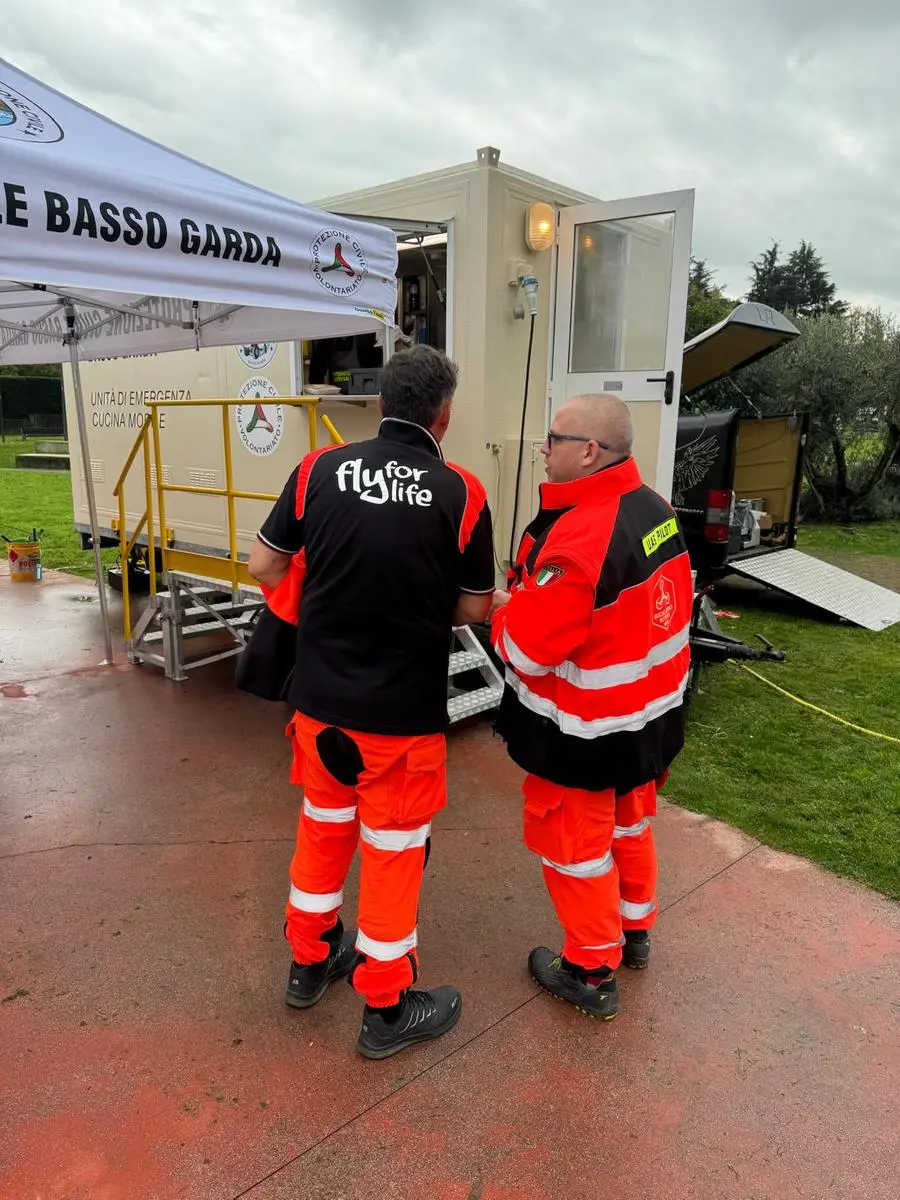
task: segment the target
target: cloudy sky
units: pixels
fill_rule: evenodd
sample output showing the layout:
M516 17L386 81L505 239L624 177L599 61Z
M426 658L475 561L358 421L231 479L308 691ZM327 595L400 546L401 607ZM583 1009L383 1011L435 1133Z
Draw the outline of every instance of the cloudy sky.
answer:
M788 249L804 237L816 244L845 299L900 311L900 156L895 128L900 105L900 4L895 0L594 0L381 0L77 0L24 0L5 9L0 53L20 68L153 139L273 190L305 201L470 160L479 145L499 146L506 162L604 199L695 187L694 253L708 259L731 296L746 293L749 261L776 238Z

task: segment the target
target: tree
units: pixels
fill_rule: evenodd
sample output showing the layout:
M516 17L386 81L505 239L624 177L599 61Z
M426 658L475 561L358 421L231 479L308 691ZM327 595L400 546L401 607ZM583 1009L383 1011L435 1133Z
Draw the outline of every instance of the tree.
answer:
M706 259L697 259L692 256L689 280L685 334L685 341L689 340L716 324L729 314L738 303L725 296L721 289L713 280L715 272L708 267Z
M694 284L701 295L706 296L718 289L713 280L715 271L709 268L706 259L698 259L692 255L690 261L690 269L689 280L690 284Z
M58 364L30 364L28 365L8 365L0 366L0 376L41 378L45 377L62 378L62 367Z
M836 285L831 281L821 258L810 243L802 239L799 247L790 253L786 266L789 296L788 307L799 314L809 316L819 316L825 313L841 313L847 310L846 303L836 299Z
M819 316L824 314L846 312L847 304L837 299L836 285L831 281L822 259L811 243L801 239L799 246L790 252L786 260L780 260L780 243L775 242L750 265L753 275L747 299L768 305L780 312L790 312L803 316Z
M748 415L807 410L811 415L804 474L816 516L844 521L874 515L873 507L887 477L900 458L900 331L892 318L876 310L855 309L844 312L826 312L816 317L795 316L801 337L737 374L736 381Z
M751 287L747 295L749 301L763 303L782 312L787 305L787 283L785 275L785 265L779 261L780 244L774 241L769 249L763 252L758 259L750 264L753 275Z

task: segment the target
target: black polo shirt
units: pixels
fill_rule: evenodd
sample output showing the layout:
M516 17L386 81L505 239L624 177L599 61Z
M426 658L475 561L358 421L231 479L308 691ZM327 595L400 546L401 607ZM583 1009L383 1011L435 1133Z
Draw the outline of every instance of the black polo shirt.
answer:
M297 637L297 661L288 698L297 711L323 722L365 732L411 736L443 731L447 727L448 671L452 617L460 592L490 594L495 582L491 516L483 486L473 474L445 461L438 443L424 427L390 417L382 421L377 438L314 451L294 471L258 535L266 545L287 554L305 553L305 572Z

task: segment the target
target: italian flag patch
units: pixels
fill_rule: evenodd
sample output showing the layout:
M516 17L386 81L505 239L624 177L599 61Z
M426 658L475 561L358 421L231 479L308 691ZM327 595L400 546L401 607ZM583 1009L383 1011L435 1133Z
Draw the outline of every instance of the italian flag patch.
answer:
M536 584L539 588L550 583L564 575L564 569L557 566L545 566L540 568L536 576Z

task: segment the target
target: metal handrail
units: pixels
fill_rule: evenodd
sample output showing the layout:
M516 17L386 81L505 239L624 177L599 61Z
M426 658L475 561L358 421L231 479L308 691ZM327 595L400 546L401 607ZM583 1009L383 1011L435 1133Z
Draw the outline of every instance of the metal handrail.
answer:
M144 402L150 411L117 479L113 492L118 501L119 546L122 571L123 631L126 642L131 641L132 629L128 558L145 528L150 559L150 592L156 594L155 550L156 534L153 516L153 487L151 477L150 440L156 476L156 507L163 574L182 561L202 573L204 564L229 563L232 589L239 587L243 565L238 557L235 500L243 499L274 502L278 495L235 489L231 445L231 430L227 409L248 403L245 398L203 399L175 401L155 400ZM218 406L221 412L225 473L225 488L171 484L164 482L160 439L159 410L165 407L207 407ZM229 556L173 550L168 543L175 537L165 526L165 492L195 494L223 497L227 500ZM146 508L140 516L130 538L126 532L125 483L140 449L143 455ZM315 450L318 444L316 418L320 397L279 397L276 403L289 407L305 407L307 411L310 449ZM332 444L343 444L344 440L326 414L319 414Z
M123 634L126 641L131 641L132 625L128 563L129 557L141 533L146 527L148 548L151 560L150 567L150 595L156 595L156 574L154 568L155 537L153 521L152 490L148 441L151 422L145 420L114 486L113 493L118 502L118 524L120 559L122 571L123 617ZM143 449L143 460L145 491L145 510L141 515L131 537L127 533L127 521L125 505L125 483L137 455Z

